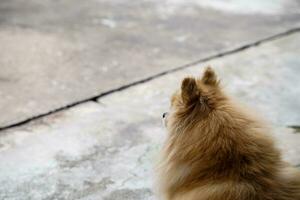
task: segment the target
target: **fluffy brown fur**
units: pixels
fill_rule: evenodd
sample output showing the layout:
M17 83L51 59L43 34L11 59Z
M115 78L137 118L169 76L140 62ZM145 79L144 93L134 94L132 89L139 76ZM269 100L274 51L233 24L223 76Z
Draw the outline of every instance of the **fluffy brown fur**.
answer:
M200 80L189 76L182 81L181 89L172 96L171 103L171 110L166 119L166 124L169 134L163 149L162 156L158 169L158 186L163 200L300 200L300 172L282 161L280 154L269 134L269 129L261 121L240 107L224 94L214 71L209 66Z

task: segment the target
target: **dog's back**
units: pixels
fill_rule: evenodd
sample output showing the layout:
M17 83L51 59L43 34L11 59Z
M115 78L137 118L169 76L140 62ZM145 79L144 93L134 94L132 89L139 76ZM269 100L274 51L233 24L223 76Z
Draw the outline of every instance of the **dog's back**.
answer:
M165 200L300 200L300 175L299 171L285 163L281 159L280 154L269 135L269 130L261 121L250 115L234 103L224 94L212 69L208 68L201 79L185 78L182 83L181 90L172 97L171 104L171 111L165 123L169 132L168 138L164 147L160 164L158 183L161 194Z

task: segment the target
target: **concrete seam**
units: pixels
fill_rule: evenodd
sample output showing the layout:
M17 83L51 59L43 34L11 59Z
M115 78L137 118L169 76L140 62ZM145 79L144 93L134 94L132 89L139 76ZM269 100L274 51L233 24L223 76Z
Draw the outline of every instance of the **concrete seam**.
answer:
M34 116L16 123L6 126L0 127L0 131L8 130L9 129L26 124L30 122L49 115L54 113L68 109L77 105L92 101L98 103L97 99L110 94L121 91L134 86L145 83L157 78L174 72L179 71L198 64L212 60L244 51L253 47L256 47L262 44L285 37L292 34L300 32L300 27L296 27L286 31L270 36L248 44L243 45L239 47L229 50L215 54L181 66L158 73L140 80L138 80L128 84L103 92L95 96L72 103L53 110L45 113Z

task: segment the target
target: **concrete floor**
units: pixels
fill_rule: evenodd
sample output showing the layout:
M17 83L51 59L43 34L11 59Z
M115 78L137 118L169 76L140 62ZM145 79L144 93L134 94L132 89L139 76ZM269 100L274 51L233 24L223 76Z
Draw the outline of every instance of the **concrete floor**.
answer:
M1 68L0 77L0 99L1 111L7 114L0 116L0 127L5 127L93 97L139 80L212 56L247 45L300 26L300 6L298 0L258 1L233 0L231 4L226 4L221 0L210 1L196 0L143 0L139 1L121 0L108 1L104 0L42 0L1 0L0 7L0 42L1 46L0 63Z
M0 56L0 103L3 114L0 118L0 127L17 126L0 131L0 199L9 200L74 199L91 200L97 199L110 200L157 200L153 191L153 168L161 145L165 136L165 131L161 123L161 113L169 109L169 96L179 87L180 80L185 76L190 75L198 76L205 65L211 64L216 69L226 90L238 99L256 110L274 126L274 136L283 154L284 159L296 166L300 164L300 104L298 100L300 93L299 77L300 69L300 32L297 28L300 24L300 5L295 1L270 1L247 3L235 0L233 4L225 4L221 1L191 1L169 0L164 3L155 0L134 2L124 1L86 1L80 4L73 1L7 1L0 2L0 43L3 47ZM119 91L113 91L105 96L97 97L103 93L166 71L170 71L166 74ZM16 124L31 118L78 102L87 99L83 103L30 121L21 125ZM169 70L206 58L212 56L209 60L173 71ZM256 44L259 40L286 32L279 37ZM226 52L248 44L254 44L245 49L240 49L228 54ZM225 56L215 56L223 52Z

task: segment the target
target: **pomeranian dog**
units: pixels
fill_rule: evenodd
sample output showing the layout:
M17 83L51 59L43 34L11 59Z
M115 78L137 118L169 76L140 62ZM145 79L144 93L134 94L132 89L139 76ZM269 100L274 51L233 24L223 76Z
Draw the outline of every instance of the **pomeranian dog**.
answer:
M171 99L171 108L169 113L163 115L168 132L168 136L162 151L162 156L158 168L158 188L162 200L300 200L300 173L297 169L282 161L280 153L269 134L270 130L263 122L241 107L224 93L214 71L209 66L201 78L186 77L182 82L180 90L175 93Z

